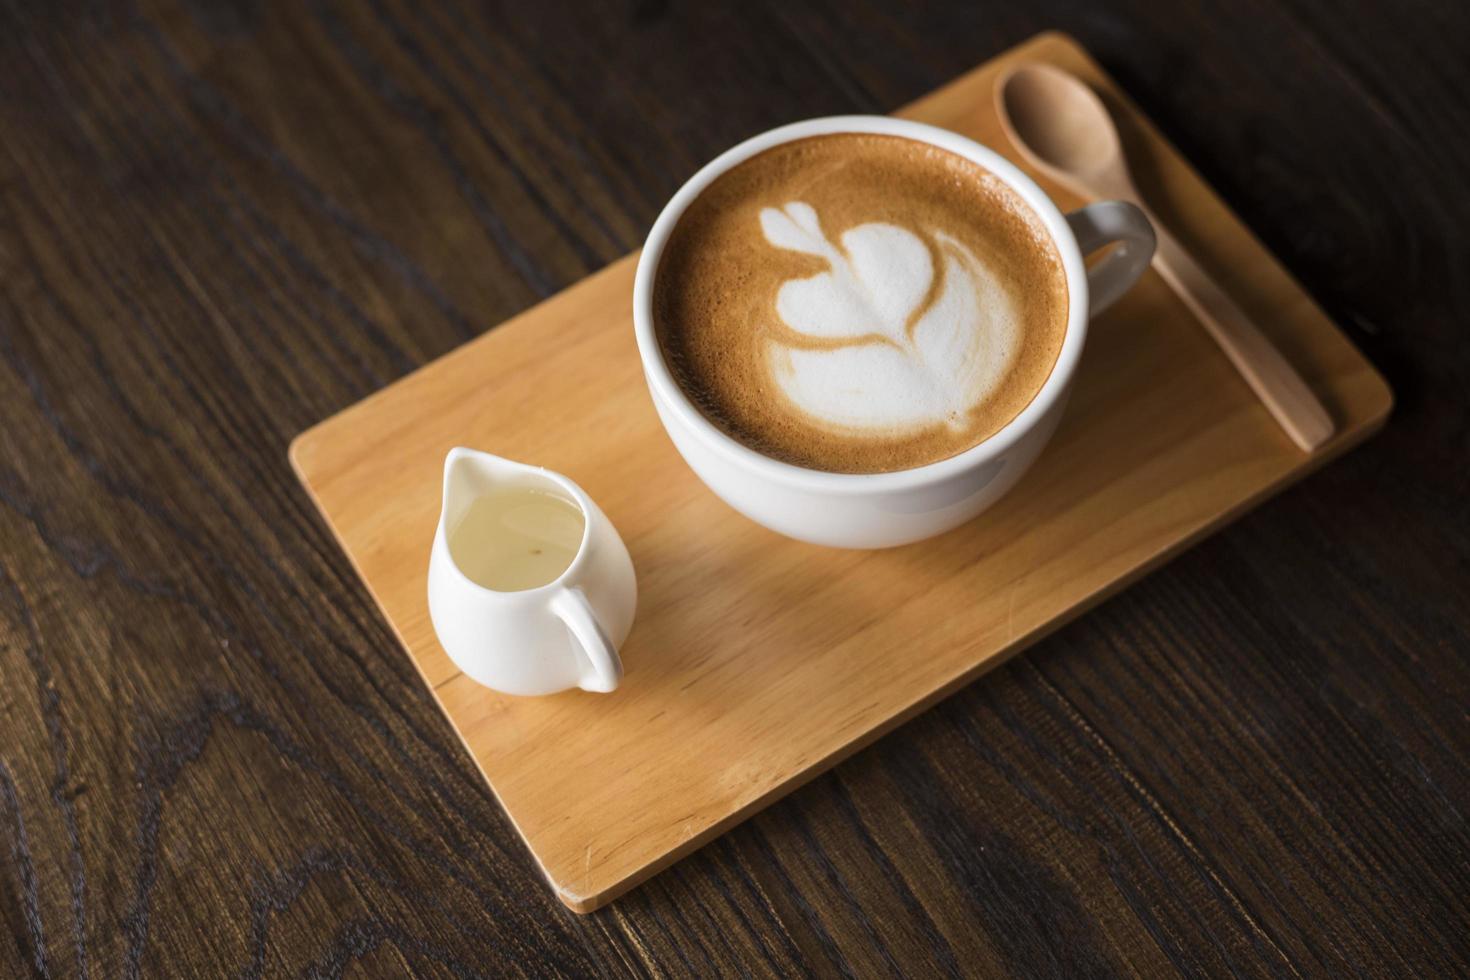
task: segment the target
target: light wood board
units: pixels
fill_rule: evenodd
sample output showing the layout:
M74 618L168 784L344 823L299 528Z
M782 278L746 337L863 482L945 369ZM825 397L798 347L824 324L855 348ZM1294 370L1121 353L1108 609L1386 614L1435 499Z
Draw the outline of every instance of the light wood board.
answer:
M630 256L302 434L290 448L295 469L556 891L577 912L595 909L1075 616L1377 429L1390 412L1392 396L1380 376L1072 40L1049 33L990 62L899 113L959 131L1016 158L993 117L992 82L1003 67L1025 57L1057 63L1092 81L1118 115L1143 194L1313 386L1339 427L1335 439L1309 458L1297 451L1175 296L1153 272L1093 327L1066 419L1036 467L1006 499L971 524L927 543L883 552L833 551L780 538L727 509L692 475L659 426L642 379L629 312L635 257ZM619 692L520 699L491 693L459 674L437 644L427 615L424 577L439 504L442 459L459 444L566 472L597 500L627 540L640 579L638 619L623 652L627 673ZM1043 181L1065 210L1080 202Z

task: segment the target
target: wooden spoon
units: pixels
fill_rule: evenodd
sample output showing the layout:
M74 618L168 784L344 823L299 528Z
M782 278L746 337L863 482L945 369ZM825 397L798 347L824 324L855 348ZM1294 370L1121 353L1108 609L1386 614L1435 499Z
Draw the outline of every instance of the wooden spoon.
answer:
M1324 407L1293 368L1241 310L1163 227L1141 198L1130 175L1115 126L1101 100L1085 82L1062 69L1034 63L1017 66L1003 76L996 89L997 110L1006 134L1031 164L1057 182L1083 197L1122 199L1141 207L1153 225L1158 239L1153 265L1201 322L1288 435L1308 453L1330 439L1335 429Z

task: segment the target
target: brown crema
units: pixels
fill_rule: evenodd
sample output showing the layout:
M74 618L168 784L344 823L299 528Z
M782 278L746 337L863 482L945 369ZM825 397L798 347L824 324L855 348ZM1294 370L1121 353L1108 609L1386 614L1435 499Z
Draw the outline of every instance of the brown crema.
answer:
M850 133L803 138L764 151L717 177L686 209L664 247L653 285L653 319L660 348L675 380L694 405L723 432L764 455L811 469L849 473L892 472L937 462L973 447L1014 419L1034 398L1055 365L1066 329L1069 296L1060 257L1040 219L1001 179L972 161L918 140L883 135ZM991 279L984 286L1008 296L1015 332L1012 354L998 381L966 411L944 422L897 434L856 430L811 416L787 398L772 375L771 344L806 350L830 350L835 343L885 343L881 336L834 342L793 331L776 312L776 297L784 283L829 272L830 263L820 256L774 246L762 229L761 211L792 202L809 204L820 217L821 234L836 244L848 230L870 223L891 224L917 235L936 259L934 281L909 324L937 300L942 240L952 238L974 254Z

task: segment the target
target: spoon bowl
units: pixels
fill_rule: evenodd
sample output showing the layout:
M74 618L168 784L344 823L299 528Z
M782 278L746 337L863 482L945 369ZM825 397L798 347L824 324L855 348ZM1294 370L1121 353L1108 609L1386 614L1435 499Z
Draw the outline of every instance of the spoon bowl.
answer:
M1075 189L1097 190L1099 181L1113 182L1126 177L1120 139L1110 114L1094 90L1072 74L1046 64L1021 64L1002 77L996 91L998 113L1007 136L1034 166Z

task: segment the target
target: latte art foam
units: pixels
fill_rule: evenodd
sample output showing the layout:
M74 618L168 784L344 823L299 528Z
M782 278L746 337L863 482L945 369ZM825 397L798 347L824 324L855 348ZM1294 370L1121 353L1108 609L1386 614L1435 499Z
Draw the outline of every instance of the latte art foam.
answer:
M965 450L1004 426L1032 400L1055 363L1066 328L1067 294L1060 259L1042 223L1003 181L970 160L915 140L865 134L837 134L794 141L763 152L719 176L685 210L666 244L654 282L654 325L661 349L679 385L705 416L733 437L762 453L810 468L839 472L881 472L927 464Z
M789 345L784 337L770 340L767 351L771 372L782 394L817 425L858 435L896 437L941 425L963 430L970 409L992 393L1010 366L1016 350L1016 310L1010 294L996 285L996 276L960 241L938 230L925 237L893 224L867 223L847 231L836 246L824 236L816 210L801 201L761 212L762 229L771 245L821 257L830 269L813 277L788 280L777 292L775 311L783 324L808 339L831 342L816 348Z

